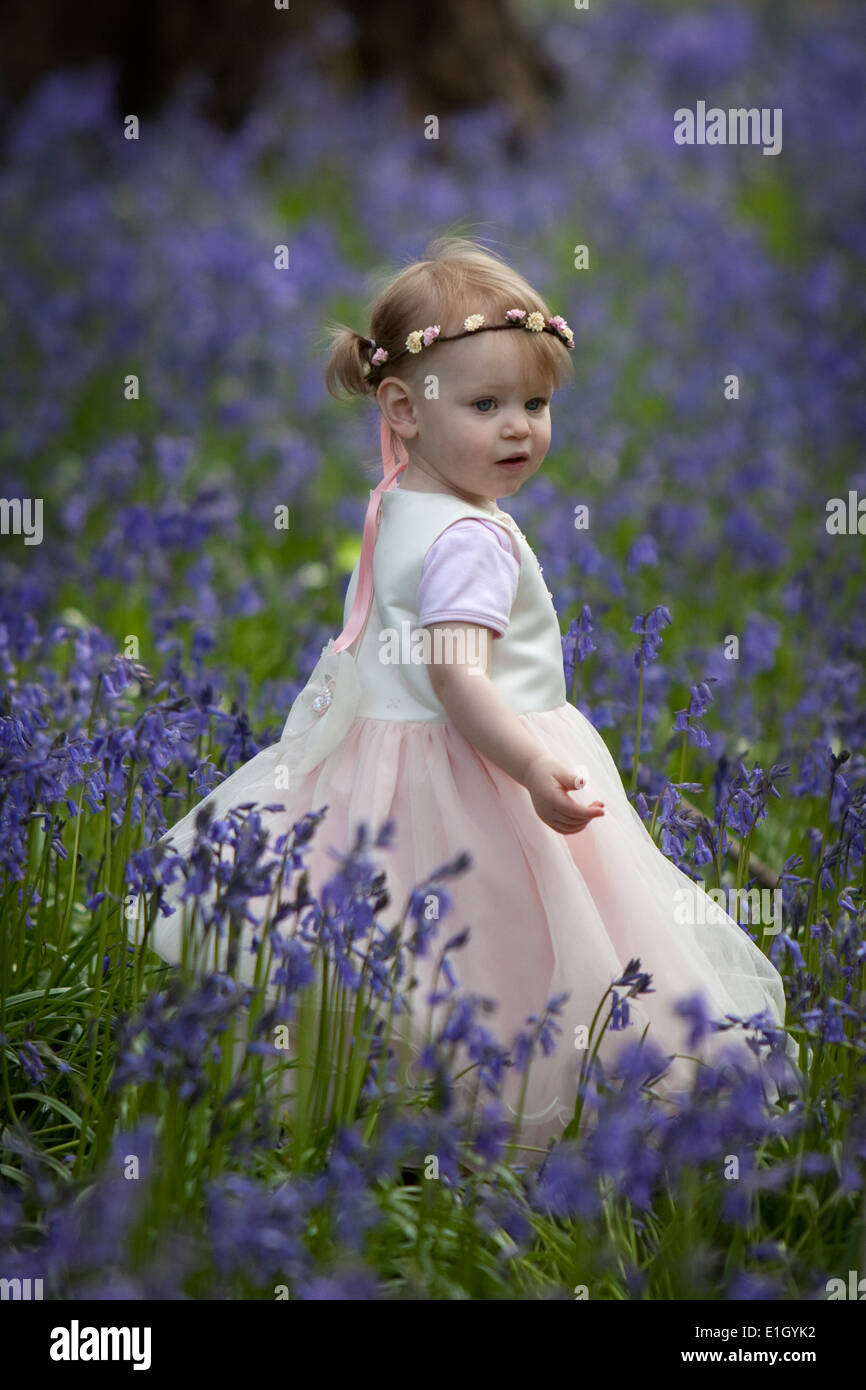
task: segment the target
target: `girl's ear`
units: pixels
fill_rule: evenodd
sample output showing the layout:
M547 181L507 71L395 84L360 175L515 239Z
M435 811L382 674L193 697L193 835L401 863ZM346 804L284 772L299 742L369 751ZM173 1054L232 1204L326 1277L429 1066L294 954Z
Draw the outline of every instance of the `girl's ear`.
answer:
M393 433L404 441L415 437L418 431L414 405L406 385L399 378L391 377L384 380L378 388L376 399L383 416Z

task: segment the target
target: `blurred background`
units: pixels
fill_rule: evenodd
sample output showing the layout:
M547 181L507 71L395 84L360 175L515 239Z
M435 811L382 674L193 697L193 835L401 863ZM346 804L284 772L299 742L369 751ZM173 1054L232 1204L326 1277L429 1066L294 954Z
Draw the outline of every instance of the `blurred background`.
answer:
M208 6L206 20L195 0L161 0L129 11L103 0L72 10L57 6L45 16L19 0L6 7L2 69L9 101L18 102L52 69L108 60L116 67L118 109L153 114L188 73L205 74L211 86L203 108L208 116L226 127L238 126L257 100L270 57L281 45L307 46L311 55L324 30L343 35L343 42L319 54L332 77L356 85L391 77L406 78L406 110L408 114L461 109L504 100L521 120L541 120L557 73L526 21L554 13L550 6L508 4L506 0L477 0L471 6L448 0L433 7L385 0L372 11L358 0L280 6L255 0L221 0Z
M245 711L262 742L274 733L326 637L337 630L370 487L378 475L377 417L368 402L335 403L324 390L323 324L335 316L365 333L371 273L421 256L430 237L452 228L479 237L526 275L576 331L575 383L554 397L552 449L543 469L511 504L552 581L574 693L626 764L634 752L634 616L662 603L673 613L662 660L646 670L643 751L676 750L676 768L693 775L747 749L772 757L863 740L863 538L827 535L826 499L866 487L864 460L864 7L856 2L672 4L619 0L581 10L567 3L293 4L286 9L250 0L34 7L6 4L0 34L0 351L0 466L4 496L42 495L46 536L37 548L3 536L0 558L7 651L61 665L63 642L86 633L88 660L106 662L127 633L141 634L141 660L214 683L214 707ZM672 140L675 109L706 105L782 108L783 150L766 157L758 146L681 147ZM670 718L696 680L714 677L707 746L690 737L685 763ZM577 618L590 612L595 649L575 654ZM590 505L590 530L574 531L574 506ZM291 509L289 536L272 525L278 504ZM724 659L723 638L740 639L740 661ZM737 375L739 398L725 399L724 380ZM274 266L278 245L289 248L288 268ZM574 267L578 245L589 248L587 268Z

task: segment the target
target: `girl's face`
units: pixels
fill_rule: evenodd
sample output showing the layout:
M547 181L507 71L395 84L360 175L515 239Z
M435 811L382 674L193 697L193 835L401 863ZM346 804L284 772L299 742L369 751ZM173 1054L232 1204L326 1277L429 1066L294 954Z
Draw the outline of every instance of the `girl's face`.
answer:
M450 491L477 506L515 493L539 468L549 448L551 436L550 383L519 339L520 330L484 333L423 349L417 368L417 386L389 377L380 386L378 401L409 450L410 462L398 481L401 487L418 491ZM425 381L433 377L439 397L427 400ZM525 456L513 467L504 467L502 461L516 455Z

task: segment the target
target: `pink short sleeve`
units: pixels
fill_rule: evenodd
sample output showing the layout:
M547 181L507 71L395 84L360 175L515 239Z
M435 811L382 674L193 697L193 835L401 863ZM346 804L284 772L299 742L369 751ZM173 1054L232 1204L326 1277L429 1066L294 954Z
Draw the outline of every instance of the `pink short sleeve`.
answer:
M470 517L451 524L434 542L424 559L417 603L420 626L448 621L477 623L491 628L496 636L502 636L507 627L519 577L520 561L514 553L509 537L501 526Z

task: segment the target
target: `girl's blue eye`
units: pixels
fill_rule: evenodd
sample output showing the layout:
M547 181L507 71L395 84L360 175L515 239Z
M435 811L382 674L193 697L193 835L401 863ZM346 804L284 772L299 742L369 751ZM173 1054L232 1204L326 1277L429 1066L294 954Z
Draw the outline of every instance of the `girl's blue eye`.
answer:
M526 404L530 406L533 402L537 402L536 411L532 412L536 414L539 410L544 408L545 403L545 398L541 397L534 397ZM489 403L494 404L493 398L482 398L473 403L475 407L479 407ZM481 410L480 413L491 413L486 410Z

